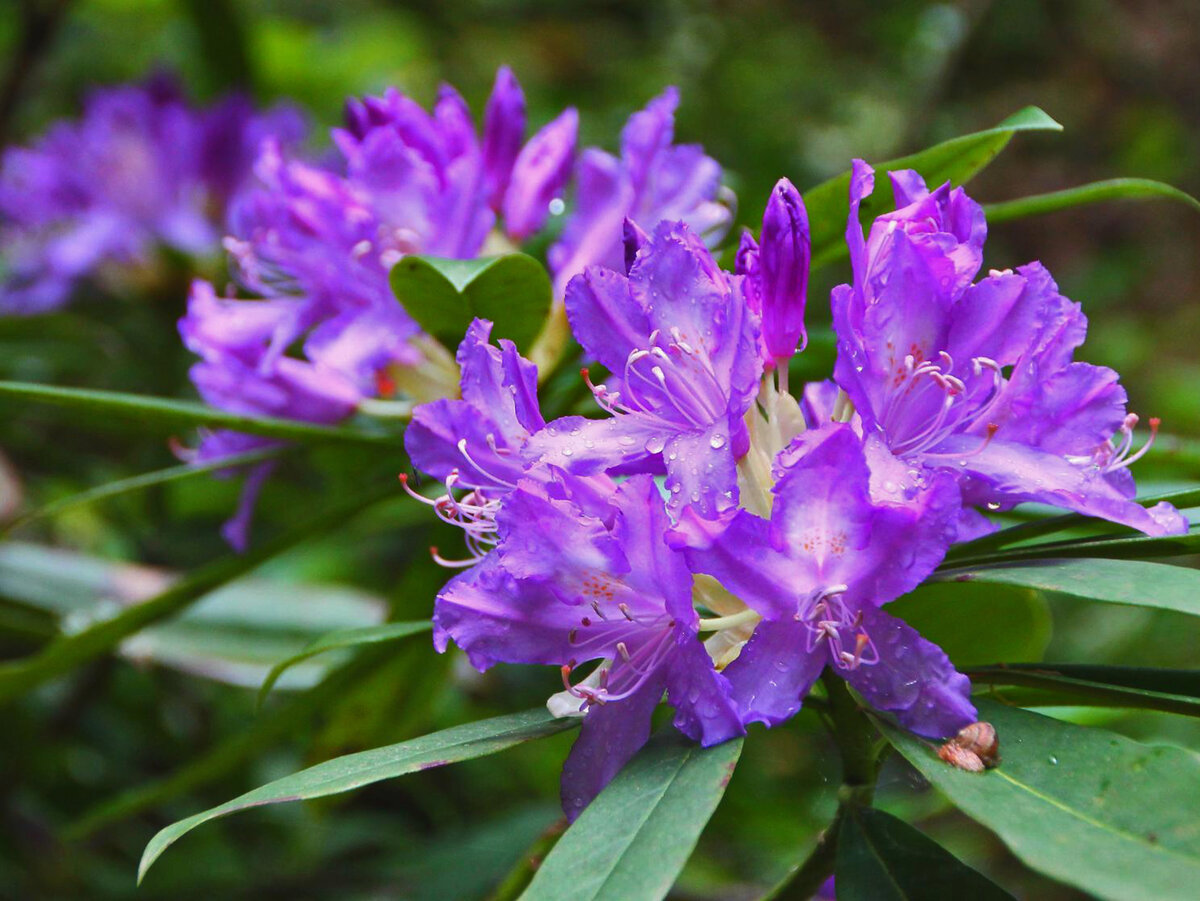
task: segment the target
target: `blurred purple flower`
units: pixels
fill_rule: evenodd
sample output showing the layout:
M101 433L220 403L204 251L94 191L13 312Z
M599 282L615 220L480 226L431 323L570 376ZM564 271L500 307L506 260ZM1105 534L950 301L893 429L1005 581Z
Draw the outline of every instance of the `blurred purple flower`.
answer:
M68 302L79 281L110 265L149 265L157 248L165 246L190 255L212 255L219 251L220 226L229 197L246 181L258 144L269 135L287 145L302 137L305 125L298 113L285 107L257 114L244 97L231 96L205 111L188 105L171 83L159 78L143 86L127 86L97 90L87 99L81 120L56 124L33 145L7 150L0 168L0 233L3 237L5 274L0 285L0 314L36 314L57 308Z
M762 618L745 644L723 670L744 721L777 725L796 713L816 678L826 666L850 683L874 708L892 713L903 727L930 737L949 736L975 719L967 678L956 671L944 653L901 621L882 612L879 607L916 587L940 563L953 537L959 502L959 492L950 473L934 473L899 496L872 486L874 464L888 469L891 459L885 448L865 444L849 425L833 424L800 435L777 459L770 521L740 509L714 523L686 508L668 541L684 550L692 570L709 574Z
M481 142L460 94L443 85L431 112L396 90L347 102L345 127L332 133L343 164L339 170L289 158L279 143L267 142L255 165L258 184L238 195L232 206L226 243L241 287L268 300L193 303L182 330L206 335L209 352L192 375L208 402L226 409L329 423L353 413L355 403L330 406L319 393L292 390L282 407L263 393L237 393L246 349L226 346L251 341L254 371L276 379L283 368L331 378L329 392L341 401L347 386L362 399L385 393L395 370L420 371L434 397L453 393L449 354L425 338L391 293L387 274L396 261L410 253L459 258L479 256L502 210L509 238L522 240L540 227L569 176L577 126L576 111L568 110L521 146L525 125L524 99L512 72L501 68L487 110ZM270 316L258 311L251 316L268 320L247 339L225 306L273 304ZM299 346L303 361L285 355ZM213 389L216 383L230 386L229 392Z
M1079 305L1064 298L1040 262L990 274L972 285L981 260L986 229L982 209L961 190L946 185L930 193L915 171L891 172L898 210L877 218L865 239L858 220L859 202L873 191L873 169L856 160L851 183L848 237L854 284L837 286L831 299L839 349L834 377L853 403L866 433L879 435L894 454L907 462L952 471L959 477L966 503L998 509L1026 501L1042 502L1122 523L1156 536L1187 531L1186 519L1165 502L1147 509L1132 501L1136 489L1128 468L1145 450L1130 454L1137 417L1126 413L1126 394L1113 370L1071 360L1086 334L1086 320Z
M550 249L548 260L555 279L556 294L561 295L572 278L593 264L620 271L622 267L622 223L628 218L649 232L662 220L683 221L707 242L716 243L723 237L732 219L731 195L721 187L722 168L697 145L673 145L674 118L680 92L673 86L630 117L622 133L619 158L596 148L584 149L577 167L574 208L568 217L560 240Z

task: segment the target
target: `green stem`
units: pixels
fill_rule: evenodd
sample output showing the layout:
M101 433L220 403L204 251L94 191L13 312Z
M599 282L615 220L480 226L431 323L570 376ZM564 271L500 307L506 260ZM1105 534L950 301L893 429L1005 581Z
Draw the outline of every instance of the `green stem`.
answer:
M566 819L562 818L549 826L522 855L518 861L506 875L492 894L488 897L488 901L515 901L526 889L546 856L553 848L568 826Z
M838 792L838 809L828 827L823 830L807 858L794 870L767 897L776 901L809 901L833 872L836 860L838 836L842 822L851 808L871 806L881 755L874 728L841 679L827 668L821 678L828 696L828 716L823 718L830 727L841 757L842 767L842 783Z

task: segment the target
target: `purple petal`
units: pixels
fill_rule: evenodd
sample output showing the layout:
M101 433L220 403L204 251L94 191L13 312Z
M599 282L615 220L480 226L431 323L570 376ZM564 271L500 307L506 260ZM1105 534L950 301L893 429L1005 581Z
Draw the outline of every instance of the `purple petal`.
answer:
M576 338L590 359L595 359L619 377L631 352L646 347L651 326L642 307L631 295L627 278L614 270L590 266L583 274L575 277L567 287L565 302L568 319Z
M893 714L901 726L923 736L938 739L956 734L959 730L977 719L977 713L970 701L970 680L956 670L939 646L926 640L904 622L881 611L868 607L863 610L862 630L869 635L879 656L878 663L861 665L852 670L838 669L838 673L875 709Z
M486 106L482 151L485 182L488 202L493 210L499 212L522 143L526 125L525 100L522 89L512 71L503 65L497 72L493 89Z
M693 508L702 516L711 518L736 505L738 496L737 472L728 425L720 421L707 430L681 433L670 438L663 451L667 473L665 486L669 494L672 509L676 510L685 505Z
M555 665L562 666L574 658L576 652L569 639L570 631L580 623L577 610L559 601L545 586L518 581L503 569L492 555L479 564L451 579L435 600L433 618L435 647L443 653L451 639L466 652L472 665L482 671L498 662Z
M639 413L628 413L597 420L576 416L554 420L544 429L531 436L526 446L527 455L564 468L578 474L593 474L617 467L636 464L660 453L675 432L666 428L657 417Z
M269 461L250 468L246 476L235 513L221 528L221 534L233 549L239 553L245 553L249 543L249 532L258 498L264 485L276 467L275 461Z
M662 94L655 98L642 110L633 114L622 131L621 140L621 155L628 172L636 197L644 190L657 155L671 145L674 128L674 114L679 102L679 90L669 86Z
M674 529L666 535L671 545L684 551L689 565L694 572L712 575L729 591L758 612L771 619L788 620L796 613L798 601L819 586L810 580L809 573L792 558L767 521L741 510L720 520L703 519L691 508L684 508Z
M667 675L668 701L677 711L672 723L684 734L708 747L745 733L744 722L734 698L730 682L721 674L716 672L713 663L703 645L694 633L679 630L676 649L668 666Z
M504 198L503 210L506 232L515 241L523 241L542 227L548 216L551 201L560 196L571 173L578 127L578 112L573 108L568 108L557 118L542 128L521 150L513 167L511 180Z
M1159 536L1186 533L1189 527L1187 520L1170 505L1162 504L1148 510L1131 500L1131 481L1116 485L1091 463L1072 464L1059 455L1024 445L996 439L980 450L977 437L955 436L940 446L953 466L970 478L964 489L964 499L971 504L996 503L1007 505L1023 502L1041 502L1129 526L1150 535Z
M805 649L809 630L790 616L776 621L761 621L737 658L722 671L733 687L733 695L744 723L761 722L770 727L780 724L798 712L805 698L827 662L827 654L820 650L810 652Z

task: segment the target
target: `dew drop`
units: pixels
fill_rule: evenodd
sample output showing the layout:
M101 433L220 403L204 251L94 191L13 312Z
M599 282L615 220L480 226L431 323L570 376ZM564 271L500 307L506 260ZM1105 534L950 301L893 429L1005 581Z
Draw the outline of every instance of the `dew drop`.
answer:
M618 438L618 444L627 447L632 446L636 443L634 438L631 436L625 435Z
M645 445L646 452L653 454L661 453L665 447L665 440L658 436L648 439Z
M564 447L560 450L563 457L569 457L573 455L573 449L569 447Z
M987 509L991 511L997 511L1001 509L1001 504L996 502L988 502L986 505Z
M717 433L710 438L710 446L714 449L719 449L725 446L726 442L726 438L721 434Z
M1057 765L1059 761L1055 755L1050 755L1048 760L1051 765Z

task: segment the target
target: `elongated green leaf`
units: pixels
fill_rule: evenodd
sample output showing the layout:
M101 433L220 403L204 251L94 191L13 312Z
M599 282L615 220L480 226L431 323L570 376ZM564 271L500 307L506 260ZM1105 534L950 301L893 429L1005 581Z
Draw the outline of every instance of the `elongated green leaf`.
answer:
M521 713L497 717L448 729L398 744L335 758L262 786L231 801L168 826L155 835L145 849L139 867L139 883L153 862L172 844L195 827L213 819L252 807L328 796L418 771L491 754L530 740L554 734L579 725L576 718L556 718L542 708Z
M741 738L705 750L671 730L655 736L583 812L549 854L522 897L523 901L656 901L667 895L724 793L741 751Z
M335 442L395 448L403 444L399 434L373 433L344 427L336 428L283 419L245 416L222 411L194 402L106 391L7 381L0 381L0 400L16 400L59 406L98 416L119 416L130 420L139 427L152 426L163 428L191 427L222 428L265 437L310 442Z
M96 503L126 494L157 486L275 458L286 452L287 448L275 447L226 457L220 460L201 464L186 464L167 468L119 480L95 487L48 504L21 516L0 528L0 537L35 520L53 517L80 506Z
M205 595L305 540L334 528L371 506L396 495L396 490L390 488L341 501L281 536L241 555L231 556L205 566L150 599L130 607L77 633L59 638L34 656L0 666L0 704L115 648L122 640L153 623L181 612Z
M854 807L843 817L838 836L836 875L838 901L941 901L958 898L974 901L1012 901L1012 896L913 827L885 812L871 808Z
M425 331L451 349L457 346L473 318L484 318L494 323L493 337L512 339L522 351L527 350L541 330L551 307L552 291L549 275L541 264L528 255L515 253L502 256L467 260L447 259L412 255L404 257L393 267L390 276L393 293L411 316Z
M1185 203L1200 213L1200 202L1185 192L1161 182L1139 178L1120 178L1095 182L1063 190L985 205L985 212L989 225L1026 217L1045 214L1088 204L1121 199L1165 199Z
M1179 748L1144 745L1103 729L1080 727L998 703L979 700L979 716L996 727L1003 761L998 768L982 773L965 772L942 762L927 743L885 724L881 726L894 746L940 791L967 814L995 832L1023 862L1039 871L1105 899L1117 901L1151 898L1161 901L1190 901L1200 880L1200 757Z
M894 169L917 169L931 186L950 181L957 185L964 184L991 162L1018 131L1062 131L1062 126L1037 107L1027 107L990 129L954 138L910 155L875 165L877 181ZM848 211L849 172L845 172L805 192L803 196L811 224L812 265L816 267L843 257L847 253L843 238ZM891 192L879 186L875 193L862 201L861 214L866 222L883 212L891 200Z
M1200 672L1113 666L1058 664L1008 664L1000 666L970 668L965 671L976 688L1003 686L1015 686L1033 690L1023 693L1002 692L1002 699L1010 703L1017 699L1022 706L1098 706L1156 710L1190 716L1200 716Z
M260 688L258 702L260 706L281 675L291 667L326 651L351 648L392 641L432 629L430 621L388 623L360 628L339 630L316 639L299 652L273 666Z
M1126 528L1077 513L1070 513L1044 518L998 530L971 541L954 546L947 555L948 560L975 558L995 549L1007 547L1057 533L1087 527L1130 535ZM1168 502L1181 509L1200 504L1200 488L1186 488L1137 498L1136 502L1142 506L1148 507L1161 502Z
M1044 599L1036 591L1009 586L927 583L887 606L887 612L904 620L929 640L939 645L959 667L999 660L1040 660L1051 636L1051 617Z
M1091 559L1049 559L1040 561L955 569L937 573L933 578L941 582L966 582L1011 585L1058 593L1084 599L1145 607L1159 608L1200 615L1200 570L1135 560Z

